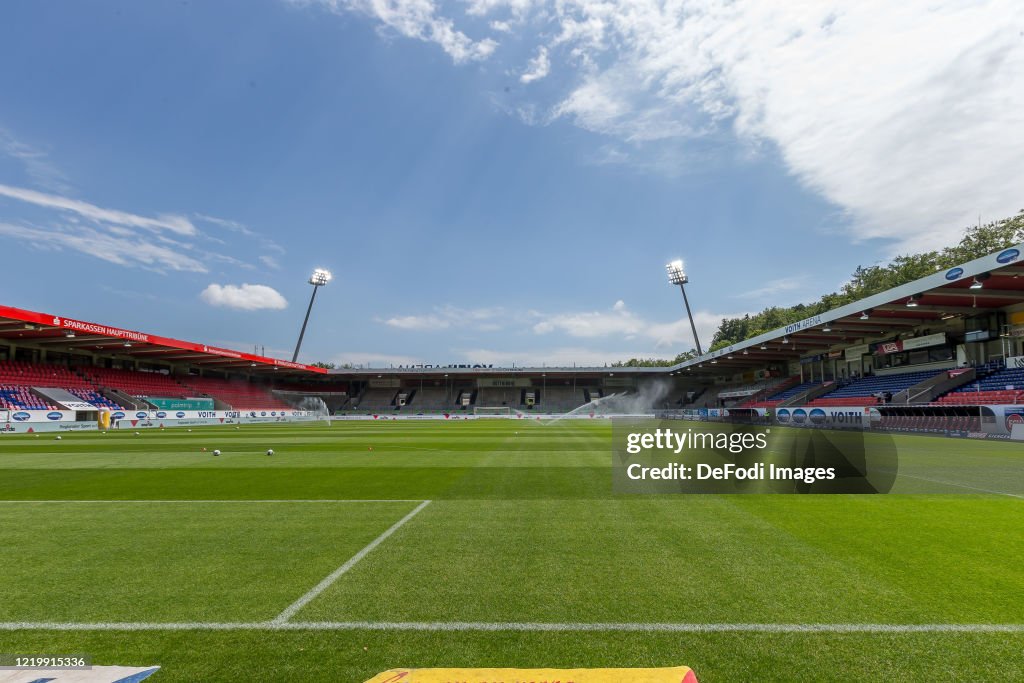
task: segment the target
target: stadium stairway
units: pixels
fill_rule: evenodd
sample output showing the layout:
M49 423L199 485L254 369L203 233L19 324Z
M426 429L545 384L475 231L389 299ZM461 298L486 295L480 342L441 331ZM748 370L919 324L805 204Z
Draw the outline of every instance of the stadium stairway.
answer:
M979 375L975 380L957 388L937 399L937 403L952 405L1006 404L1018 404L1024 401L1024 368L1006 368L994 369L989 366L980 369Z
M823 396L810 401L807 405L812 406L858 406L874 404L878 402L874 395L883 392L888 392L894 395L939 373L946 371L924 370L896 374L874 375L863 377L843 385Z
M771 407L778 404L774 402L774 397L793 387L795 383L799 382L799 377L792 377L779 380L772 384L764 386L761 390L745 399L735 407L739 408Z

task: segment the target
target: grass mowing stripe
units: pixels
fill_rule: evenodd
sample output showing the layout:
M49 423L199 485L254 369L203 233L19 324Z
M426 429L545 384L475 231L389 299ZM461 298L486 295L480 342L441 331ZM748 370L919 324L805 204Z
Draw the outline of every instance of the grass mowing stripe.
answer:
M1020 499L1024 499L1024 495L1003 491L973 486L966 484L958 483L916 475L912 475L901 472L897 476L903 478L908 478L951 486L961 488L997 495L1007 496Z
M0 506L0 652L89 652L97 663L158 660L169 683L203 680L360 681L392 666L646 666L685 663L695 667L702 682L745 680L855 680L867 671L880 680L1017 680L1024 669L1024 544L1021 500L985 492L1024 494L1021 444L893 435L901 460L897 493L934 495L665 497L647 500L612 493L610 428L606 420L542 425L531 420L354 423L330 428L274 425L116 434L65 433L62 440L0 434L0 498L89 504ZM425 499L432 511L383 543L284 624L273 621L284 608ZM374 506L299 502L394 500ZM254 499L296 504L237 505Z
M94 623L26 622L0 622L0 631L44 630L49 631L341 631L361 630L372 631L483 632L661 632L687 633L1024 633L1024 624L964 624L942 623L907 624L881 623L558 623L532 622L383 622L363 621L341 622L304 622L275 620L259 622L98 622Z
M26 499L24 500L0 500L0 504L123 504L238 504L291 503L398 503L424 502L420 499L222 499L218 500L156 499L135 499L121 500L117 499L101 500L38 500Z
M410 512L362 549L340 567L326 577L322 581L279 614L273 622L277 623L286 622L307 604L318 596L344 574L348 571L373 550L426 507L431 501L426 499Z

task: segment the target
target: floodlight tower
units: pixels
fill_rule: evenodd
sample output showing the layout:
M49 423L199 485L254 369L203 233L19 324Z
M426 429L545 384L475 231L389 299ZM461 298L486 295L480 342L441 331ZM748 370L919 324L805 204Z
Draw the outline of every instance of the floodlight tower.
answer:
M297 360L312 307L319 287L324 286L332 279L331 273L327 269L317 268L313 272L308 281L309 284L313 286L313 290L294 352L292 362L297 362Z
M677 259L666 265L669 280L672 285L678 285L682 293L694 340L698 356L703 355L702 349L698 337L694 321L685 290L685 284L688 283L688 276L685 274L683 261Z

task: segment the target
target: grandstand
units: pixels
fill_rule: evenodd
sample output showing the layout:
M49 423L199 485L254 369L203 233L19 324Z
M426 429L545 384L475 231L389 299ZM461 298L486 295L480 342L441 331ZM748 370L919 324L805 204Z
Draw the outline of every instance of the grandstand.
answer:
M548 386L543 392L539 393L535 408L543 412L560 413L568 412L588 402L582 388L574 388L570 386Z
M186 398L189 393L189 389L169 375L156 372L139 372L130 370L94 367L81 368L82 374L97 386L112 389L137 398L157 397L166 398Z
M994 371L988 368L980 373L977 380L957 388L938 399L939 403L948 404L969 405L983 403L989 403L1018 404L1024 397L1024 368L1000 368Z
M453 407L453 403L447 390L441 387L431 386L425 386L418 389L414 389L412 399L410 403L411 408L416 411L439 411L448 410Z
M1024 264L1019 257L1024 245L1005 250L669 367L592 368L580 367L509 368L442 366L325 369L0 305L0 410L53 411L69 400L97 408L157 408L175 403L208 401L218 410L284 410L311 396L323 397L331 410L407 414L503 409L561 414L604 396L629 392L643 395L646 382L668 380L667 391L648 392L659 402L650 409L720 410L764 414L783 408L876 408L895 425L913 425L912 417L960 416L968 406L1014 406L1024 399Z
M55 410L56 406L45 402L33 393L28 387L18 386L0 385L0 407L8 409L23 410Z
M361 410L380 411L391 410L396 408L395 401L398 391L398 387L386 388L377 388L367 387L358 395L354 402L356 407Z
M125 407L102 395L99 391L94 389L70 388L65 387L70 393L85 402L101 408L107 408L111 410L118 410Z
M783 403L820 385L820 381L811 380L802 382L797 378L791 378L797 383L782 390L771 394L766 398L760 401L756 401L745 407L763 408L774 407Z
M844 384L836 384L837 388L820 397L808 402L812 406L855 406L886 402L895 394L933 377L938 373L934 370L923 370L895 374L870 376L852 380Z
M286 409L290 407L286 402L275 397L267 387L244 381L194 376L183 378L182 383L191 388L190 397L210 397L227 407L237 410L266 409Z
M523 389L519 388L487 387L481 387L477 392L473 405L477 407L508 407L511 409L518 409L523 405L522 396Z

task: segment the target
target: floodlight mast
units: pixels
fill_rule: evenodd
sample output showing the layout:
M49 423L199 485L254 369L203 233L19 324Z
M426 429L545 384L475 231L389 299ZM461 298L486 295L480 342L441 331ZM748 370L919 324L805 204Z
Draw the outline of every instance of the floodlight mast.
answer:
M317 268L313 272L308 281L309 284L313 286L313 290L293 355L292 362L297 362L298 357L316 294L319 287L324 286L332 279L331 273L327 269Z
M685 288L685 284L688 283L688 277L684 271L684 265L682 260L675 260L665 266L668 273L669 280L672 285L678 285L682 293L692 333L698 356L704 355L700 344Z

